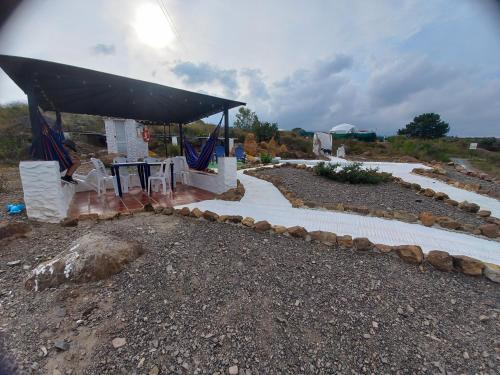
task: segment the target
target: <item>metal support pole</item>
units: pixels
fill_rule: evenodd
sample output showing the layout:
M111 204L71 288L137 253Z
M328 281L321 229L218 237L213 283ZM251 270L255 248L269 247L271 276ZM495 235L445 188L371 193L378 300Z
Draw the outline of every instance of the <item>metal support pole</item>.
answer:
M183 129L182 125L184 124L179 124L179 137L180 145L179 143L180 149L180 156L183 156L184 154L184 143L183 145L184 138L183 133Z
M229 157L230 153L229 144L229 123L228 110L226 107L224 110L224 138L225 156L228 157Z
M43 159L42 140L42 130L40 126L40 122L38 118L38 103L33 94L28 94L29 115L30 119L32 135L32 139L31 156L35 159Z

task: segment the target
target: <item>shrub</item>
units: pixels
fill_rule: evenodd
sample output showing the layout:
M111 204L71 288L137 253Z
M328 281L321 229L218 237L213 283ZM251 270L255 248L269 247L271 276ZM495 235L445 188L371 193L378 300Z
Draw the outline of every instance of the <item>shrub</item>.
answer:
M261 153L260 155L260 159L263 164L268 164L272 162L272 156L270 154L266 153Z
M255 156L257 152L257 143L256 143L254 134L250 133L248 133L245 138L244 145L244 150L246 154L253 156Z
M332 164L323 162L319 162L314 168L315 174L340 182L347 182L353 184L377 184L391 180L392 176L390 173L378 172L378 168L372 169L373 168L366 169L362 168L362 163L353 163L346 166L343 166L339 163Z
M180 147L179 145L169 144L167 146L167 153L169 157L178 156L180 155Z

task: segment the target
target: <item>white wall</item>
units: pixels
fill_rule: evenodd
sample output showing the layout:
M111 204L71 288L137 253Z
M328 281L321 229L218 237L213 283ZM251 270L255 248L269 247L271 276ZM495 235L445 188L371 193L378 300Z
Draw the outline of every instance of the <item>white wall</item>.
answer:
M75 192L75 185L61 182L61 175L59 169L59 163L56 161L24 161L20 163L19 168L28 218L51 223L57 223L66 217L69 206Z
M118 153L118 149L116 135L116 126L125 126L126 147L127 151L126 155L127 159L134 160L148 156L148 143L143 140L142 135L143 125L131 119L124 120L109 118L104 118L105 125L108 153Z
M209 173L192 170L189 170L189 185L218 194L226 192L228 190L237 186L237 167L236 158L232 157L218 158L218 173L216 174Z

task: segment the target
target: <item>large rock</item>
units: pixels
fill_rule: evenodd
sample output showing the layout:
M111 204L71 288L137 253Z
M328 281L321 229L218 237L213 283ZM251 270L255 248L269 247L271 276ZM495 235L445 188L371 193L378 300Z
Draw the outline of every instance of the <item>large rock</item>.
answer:
M477 204L473 203L469 203L468 201L463 201L458 204L458 207L464 211L474 213L478 212L480 208Z
M427 197L432 197L436 194L434 190L429 188L427 188L422 191L422 194Z
M479 229L483 235L484 235L490 238L494 238L498 237L499 233L499 227L495 224L484 224L479 227Z
M367 251L373 249L373 243L367 238L364 237L360 238L354 238L353 243L354 250L355 249L361 251Z
M0 241L9 241L15 239L15 238L26 237L32 230L31 226L25 223L18 222L20 223L11 223L0 226Z
M340 247L345 248L352 248L353 244L353 241L352 236L348 235L344 235L340 236L337 236L337 242Z
M435 224L436 220L436 218L432 213L428 212L422 212L419 214L419 218L422 224L422 225L430 227L431 226Z
M337 235L334 233L322 231L313 231L308 233L311 237L311 239L328 245L335 245L337 240Z
M485 267L483 271L484 276L490 280L497 283L500 283L500 266L493 264L489 263L485 263Z
M30 276L25 283L25 287L31 290L40 291L51 287L55 287L66 282L85 282L98 280L106 278L121 271L128 264L144 253L140 244L134 241L127 241L114 236L101 234L89 233L74 241L69 249L62 252L51 260L40 264L33 270Z
M424 256L422 251L420 247L415 245L402 245L400 246L396 246L394 249L398 256L403 260L409 263L418 264L422 263Z
M438 200L442 200L449 199L449 197L446 193L440 192L436 192L434 196L435 199Z
M374 250L377 252L386 254L391 252L393 250L393 246L382 244L375 244L374 246Z
M461 228L462 226L460 223L450 218L444 217L443 218L439 218L438 222L441 227L448 229L456 230Z
M197 218L201 218L203 216L203 212L199 209L197 208L195 208L191 211L190 216Z
M226 222L228 222L238 224L242 222L243 218L242 216L236 215L229 215L226 220Z
M260 221L255 223L254 225L254 229L259 232L265 232L271 229L271 224L268 222L264 220L265 221Z
M188 207L185 207L181 208L181 209L177 211L180 215L185 216L189 216L191 212L189 208Z
M468 275L477 276L481 275L485 267L484 263L476 259L466 256L452 256L454 265L456 269L463 273Z
M411 213L403 211L394 211L393 213L393 217L398 220L406 222L413 223L418 221L418 217L415 215Z
M294 226L289 228L288 227L287 231L292 237L301 238L306 238L307 234L308 234L304 227L298 226Z
M449 272L453 270L453 259L448 252L436 250L431 250L427 255L427 261L435 268L439 270Z
M219 216L217 213L207 210L203 212L203 218L209 221L217 221L219 217Z
M489 217L491 215L491 211L487 210L481 210L477 212L477 215L480 217Z
M253 227L254 223L254 219L250 217L245 217L242 221L241 219L241 223L245 226L249 227Z
M272 230L276 233L278 234L282 234L286 232L287 232L287 228L285 226L279 225L274 225L273 227L272 225Z

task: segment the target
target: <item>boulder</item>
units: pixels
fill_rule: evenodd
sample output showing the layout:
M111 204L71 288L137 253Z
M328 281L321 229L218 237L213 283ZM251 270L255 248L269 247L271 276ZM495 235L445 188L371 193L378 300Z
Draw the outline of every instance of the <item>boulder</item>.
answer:
M337 235L334 233L322 231L313 231L308 233L311 237L311 239L328 245L332 245L336 244L337 239Z
M251 227L253 227L254 223L254 219L250 217L245 217L241 222L244 226Z
M393 215L394 219L406 222L413 223L418 221L418 217L415 215L411 213L403 211L393 211Z
M243 219L243 217L239 215L229 215L226 220L226 222L234 223L236 224L241 223L241 222Z
M40 291L51 287L55 287L63 283L70 282L84 282L100 280L108 277L121 271L128 264L144 253L143 249L138 242L124 240L115 236L93 233L89 233L79 238L73 242L70 248L62 252L52 259L42 263L33 269L30 276L25 282L25 287L30 290Z
M167 215L171 215L175 212L174 211L173 207L165 207L162 212L162 214Z
M217 221L219 217L219 215L214 212L207 210L203 212L203 218L209 221Z
M78 218L73 217L69 217L60 221L60 225L63 227L76 227L78 224Z
M199 209L197 208L195 208L191 211L190 216L197 218L201 218L203 216L203 212Z
M420 247L415 245L403 245L399 246L396 246L394 249L397 255L403 260L409 263L418 264L422 263L424 256L422 251Z
M184 207L178 211L180 215L185 216L189 216L191 212L189 208L188 207Z
M353 244L353 240L351 236L349 235L344 235L340 236L337 236L337 242L340 247L345 248L352 248Z
M448 252L436 250L433 250L428 253L426 258L429 263L435 268L439 270L449 272L453 270L453 259Z
M466 256L453 256L453 263L456 269L463 273L467 275L477 276L481 275L485 267L484 263L476 259Z
M495 238L499 236L499 228L496 224L490 224L492 223L487 224L484 224L478 227L481 232L481 234L482 234L490 238Z
M308 233L303 227L299 226L295 226L288 228L287 231L292 237L299 238L303 238L305 239Z
M229 216L230 215L220 215L217 219L218 222L226 222Z
M427 197L432 197L436 195L435 191L429 188L427 188L422 191L422 194Z
M470 203L467 201L463 201L458 204L458 207L464 211L474 213L478 212L480 207L476 204L474 203Z
M32 231L32 227L28 224L19 222L14 222L16 223L11 223L0 226L0 241L9 241L18 238L25 237Z
M500 266L493 264L489 263L485 263L485 267L483 271L484 276L490 280L497 283L500 283Z
M430 227L431 226L435 224L436 220L436 218L432 213L423 211L419 215L419 220L421 221L422 225Z
M421 186L419 184L415 183L411 183L411 188L414 190L419 191L421 190Z
M265 232L271 229L271 224L268 222L264 220L265 221L258 221L258 222L254 224L254 229L259 232Z
M364 237L360 238L354 238L353 243L354 250L355 249L361 251L367 251L373 249L373 243L367 238Z
M374 245L374 249L376 252L385 253L389 253L393 250L393 246L382 244L376 244Z
M458 222L450 218L445 217L443 218L439 218L438 222L441 227L448 229L456 230L461 228L462 225Z
M287 229L285 226L278 225L274 225L273 227L272 225L272 229L275 233L280 234L286 233Z
M444 203L452 206L458 206L459 203L455 200L451 199L444 199Z
M446 193L440 192L436 192L434 196L435 199L438 200L442 200L440 201L447 199L449 199L449 197Z

